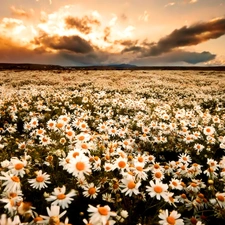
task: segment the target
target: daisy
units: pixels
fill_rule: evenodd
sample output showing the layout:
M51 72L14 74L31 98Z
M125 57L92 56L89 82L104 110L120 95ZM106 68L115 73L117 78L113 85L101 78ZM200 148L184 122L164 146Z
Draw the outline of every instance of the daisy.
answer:
M102 194L102 200L112 203L115 203L115 197L114 199L110 193L104 193L106 194Z
M21 186L20 179L19 177L9 173L10 172L2 172L4 171L0 172L5 176L0 176L0 180L6 181L1 185L4 186L5 186L4 191L15 192L19 190L21 190Z
M32 128L36 128L38 125L38 121L37 117L35 117L31 119L30 124L30 125Z
M194 149L197 150L198 155L205 147L204 146L204 145L197 143L194 145Z
M36 135L39 136L43 135L45 132L46 131L42 128L40 128L36 130Z
M8 212L10 215L14 215L17 209L17 205L21 203L23 201L22 194L23 196L22 191L19 190L15 192L8 192L4 193L4 197L1 199L0 200L1 202L5 204L4 207Z
M82 131L87 131L88 129L88 124L84 121L83 121L79 123L78 128Z
M180 202L178 201L179 200L173 197L174 193L171 193L171 192L167 194L164 199L166 203L167 201L169 204L175 206L173 207L178 207L174 204Z
M32 186L33 188L41 190L42 188L46 188L47 186L47 184L52 183L48 180L50 179L50 175L49 175L45 172L46 173L42 173L42 170L40 170L36 172L36 178L30 179L28 179L28 182L31 184L31 188Z
M50 210L47 206L47 210L48 216L42 215L39 216L43 219L41 222L41 223L46 224L46 223L50 225L50 224L53 225L53 224L55 225L59 225L60 223L60 218L64 216L65 215L67 211L63 211L60 215L60 207L55 205L51 205L51 206Z
M127 158L120 157L118 158L117 158L113 164L113 170L118 169L122 171L124 171L128 166L127 160L128 162Z
M59 130L63 130L65 128L66 124L66 122L64 120L60 119L58 119L55 125L55 127Z
M86 184L88 185L81 187L84 189L83 194L85 197L89 197L95 199L97 197L100 187L97 187L93 184L95 183L89 183L91 184Z
M65 133L67 138L71 141L75 136L75 132L71 129L67 129Z
M51 119L47 122L47 128L50 130L55 130L53 131L57 130L56 123L56 121Z
M64 194L66 193L66 188L64 185L63 187L59 188L61 187L54 188L54 191L53 191L51 196L45 199L48 201L53 201L52 204L53 205L59 205L63 209L68 208L70 203L72 202L73 198L76 194L75 195L75 190L71 190L68 194Z
M166 225L184 225L183 219L179 219L180 216L182 215L178 213L178 212L174 210L169 214L168 210L166 209L167 210L162 210L159 215L159 217L161 220L160 219L159 224Z
M42 145L45 146L51 144L51 140L50 137L46 136L48 135L42 135L44 136L40 136L39 139Z
M161 170L157 169L154 169L152 172L152 176L154 180L159 180L160 181L164 179L164 174Z
M95 207L89 204L89 208L87 210L90 214L90 223L94 224L98 224L106 225L111 216L115 216L117 215L116 213L111 211L110 207L108 205L104 206L97 205L97 207Z
M122 184L119 186L124 189L121 190L122 193L125 193L125 195L129 195L131 197L133 193L136 195L139 193L138 187L139 188L141 184L141 182L136 182L132 176L128 176L128 177L121 180Z
M91 150L91 146L89 141L88 143L86 142L77 142L75 146L76 149L81 149L83 152L88 153L89 151L90 148Z
M200 180L192 179L192 181L187 188L187 191L196 193L200 191L199 190L202 188L204 188L207 186Z
M7 168L9 168L11 173L16 176L20 176L23 177L25 173L24 167L26 166L27 162L24 160L22 161L16 158L12 158L10 164L11 165Z
M134 164L134 168L133 171L135 175L138 179L141 179L146 180L148 178L148 174L146 173L151 169L149 168L144 168L144 163L135 162Z
M203 133L206 135L210 135L214 134L215 130L215 128L211 126L207 126L203 129Z
M76 136L75 138L77 142L88 142L90 140L91 136L90 134L83 132L79 133L81 134L76 135Z
M104 170L108 172L112 170L113 168L113 164L106 162L105 161L104 167L103 165Z
M15 215L13 219L13 217L8 217L8 219L6 214L1 214L0 220L0 224L3 225L11 225L18 224L22 224L18 215Z
M181 164L182 163L188 164L192 162L192 161L191 157L185 153L181 154L180 154L178 158L180 159L178 160Z
M225 208L225 193L216 193L216 197L217 201L221 208Z
M88 175L91 173L91 165L89 161L89 157L88 157L83 154L81 154L75 158L71 159L67 169L69 173L73 174L75 177L79 178L83 178L85 174Z
M157 200L160 200L162 196L164 198L165 198L167 193L168 187L168 185L166 184L164 184L160 181L156 180L155 183L151 180L150 182L150 186L146 186L147 188L146 190L151 197L156 197Z
M106 132L108 130L108 126L104 123L100 123L97 128L97 130L100 132L98 133Z
M169 186L173 189L182 190L183 188L181 181L182 183L182 181L178 179L172 178L169 183Z

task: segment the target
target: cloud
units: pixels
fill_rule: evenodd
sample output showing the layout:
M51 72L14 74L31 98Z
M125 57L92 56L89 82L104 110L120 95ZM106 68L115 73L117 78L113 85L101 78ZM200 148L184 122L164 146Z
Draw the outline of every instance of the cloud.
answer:
M29 18L30 16L31 15L22 9L19 9L14 6L10 6L12 7L10 8L12 12L12 15L15 16L24 17Z
M77 35L69 36L61 36L53 35L55 36L50 36L46 34L39 38L36 38L35 41L36 44L43 45L46 47L56 50L64 50L71 51L71 52L84 54L88 53L93 52L93 48L91 44L89 42Z
M206 22L201 22L194 24L189 27L185 26L179 29L174 30L172 33L162 38L156 43L151 43L147 50L146 48L142 49L142 52L143 56L157 56L167 52L173 51L172 50L180 47L191 46L196 45L211 39L215 39L225 34L225 18L219 18Z
M34 62L42 63L47 62L46 57L48 57L49 56L44 54L48 52L41 50L43 51L32 49L30 49L28 45L19 45L18 42L16 42L12 40L8 37L0 36L0 44L1 42L0 49L0 61L3 62L16 63L29 62L27 63L31 62L36 63Z
M167 4L163 7L167 7L175 5L175 2L171 2Z
M144 13L138 17L138 20L141 21L148 22L149 18L149 13L146 11L144 11Z
M81 32L85 34L87 34L91 33L92 29L92 26L95 25L99 26L100 25L100 21L94 18L91 18L87 16L85 16L81 18L69 16L65 18L65 22L66 26L68 29L75 28Z
M162 55L156 57L152 56L150 56L143 58L135 58L137 59L131 61L130 63L138 64L141 65L145 66L158 65L162 66L167 65L175 65L173 64L180 65L185 65L190 64L194 65L200 63L204 63L209 61L215 59L216 55L212 54L209 52L203 52L199 53L195 52L190 52L178 50L175 51L166 53Z
M111 33L111 28L107 26L106 28L105 26L104 33L104 38L103 38L105 42L108 42L109 41L109 37Z

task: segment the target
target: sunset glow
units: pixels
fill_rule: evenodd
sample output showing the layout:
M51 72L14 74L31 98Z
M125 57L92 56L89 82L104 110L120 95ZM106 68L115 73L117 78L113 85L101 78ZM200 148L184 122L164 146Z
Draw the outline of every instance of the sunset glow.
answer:
M225 1L221 0L216 1L210 0L185 0L169 2L164 0L154 1L143 0L141 4L137 1L107 1L97 0L77 1L67 0L63 1L57 0L53 1L49 0L11 0L2 2L0 21L0 62L47 63L65 65L90 65L120 63L127 63L139 65L225 65L225 50L221 47L225 40L225 19L224 15Z

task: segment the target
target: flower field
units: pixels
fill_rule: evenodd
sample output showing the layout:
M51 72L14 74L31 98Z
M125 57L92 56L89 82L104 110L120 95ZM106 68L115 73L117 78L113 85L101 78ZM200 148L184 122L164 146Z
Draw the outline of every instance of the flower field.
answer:
M108 225L117 224L152 225L156 224L171 225L194 224L225 224L225 73L218 71L111 71L0 71L0 224L39 224Z

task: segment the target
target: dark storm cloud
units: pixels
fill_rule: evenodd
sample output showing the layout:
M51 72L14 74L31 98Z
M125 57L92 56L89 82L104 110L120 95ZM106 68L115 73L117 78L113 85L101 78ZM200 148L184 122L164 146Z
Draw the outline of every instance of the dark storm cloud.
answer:
M200 53L194 52L184 52L180 54L177 55L177 62L178 60L192 64L202 63L205 62L215 59L216 55L209 52L203 51L205 52Z
M102 64L105 60L107 60L109 55L101 52L95 53L95 52L83 55L78 54L70 52L63 51L59 53L60 57L62 57L67 60L69 64L76 65L82 65L98 65Z
M42 44L47 47L57 50L67 50L72 52L85 54L93 51L93 48L91 44L87 41L76 35L72 36L51 36L45 35L40 38L36 38L35 41L36 44Z
M225 34L225 18L218 18L220 19L215 19L208 22L203 22L194 24L189 27L185 26L179 29L174 30L172 33L160 39L156 44L152 43L147 49L143 47L142 52L143 56L157 56L163 53L169 52L176 48L181 47L196 45L211 39L215 39Z
M96 19L91 18L87 16L85 16L82 18L75 17L69 16L65 18L65 23L67 28L69 29L74 28L85 34L89 34L92 30L92 26L95 25L100 25L100 21Z
M126 39L128 40L116 40L115 39L114 44L119 44L125 46L129 46L126 48L130 48L135 47L135 45L139 42L136 40L132 40ZM130 49L129 51L131 51ZM129 47L130 46L132 47Z
M190 52L178 50L176 50L161 55L156 57L154 56L150 56L142 58L135 58L137 59L131 61L130 63L132 63L142 65L167 65L182 64L182 63L186 64L186 63L194 65L199 63L203 63L214 59L217 56L208 52L203 52L199 53L195 52Z

